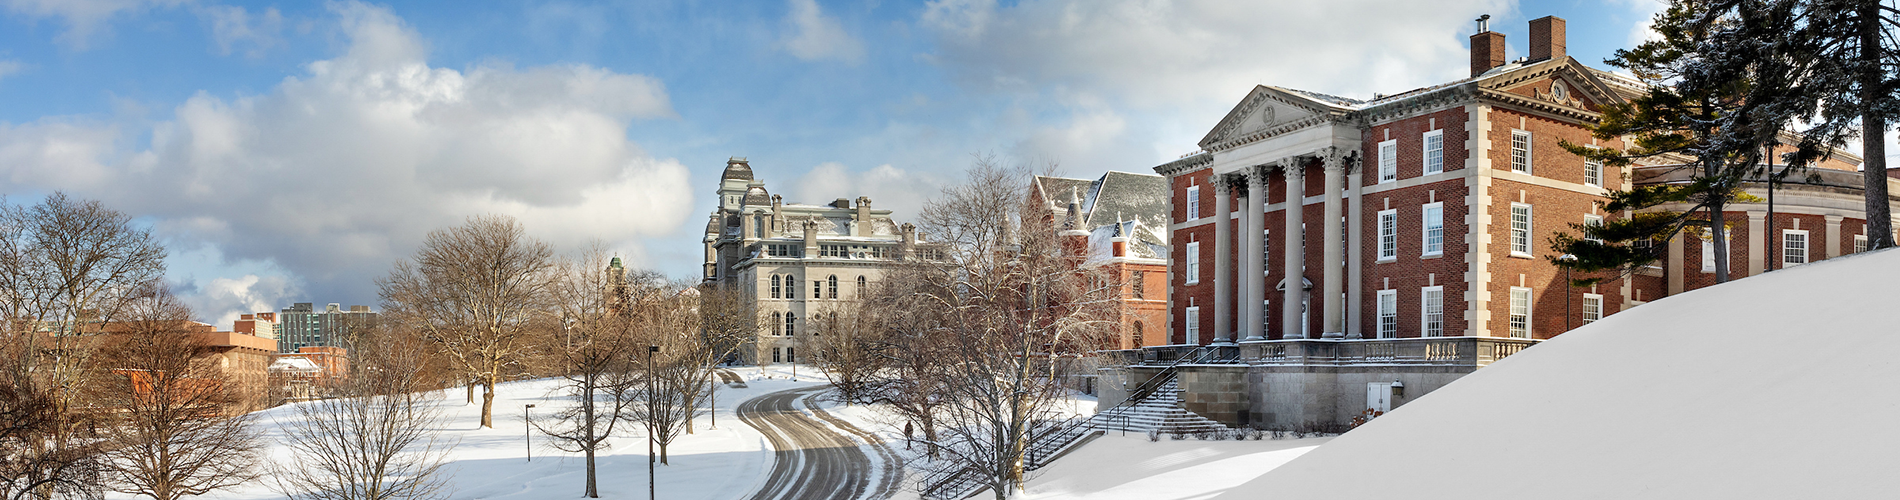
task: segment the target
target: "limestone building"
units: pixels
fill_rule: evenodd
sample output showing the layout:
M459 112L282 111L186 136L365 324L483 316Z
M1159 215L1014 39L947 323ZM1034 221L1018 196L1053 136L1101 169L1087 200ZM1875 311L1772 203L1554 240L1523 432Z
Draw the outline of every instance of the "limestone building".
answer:
M734 157L728 161L716 191L718 206L709 217L704 239L704 281L710 285L738 287L753 301L761 324L754 349L744 349L744 361L762 364L801 361L801 351L811 353L812 336L821 334L810 319L843 311L921 238L913 225L893 222L890 210L872 208L870 198L840 199L821 205L785 203L780 196L768 193L763 180L755 178L746 158Z

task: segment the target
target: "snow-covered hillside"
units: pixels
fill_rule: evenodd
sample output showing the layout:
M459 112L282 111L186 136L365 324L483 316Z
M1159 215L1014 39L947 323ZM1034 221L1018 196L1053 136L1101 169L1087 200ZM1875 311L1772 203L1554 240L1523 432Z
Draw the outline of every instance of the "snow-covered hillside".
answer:
M1893 423L1900 403L1893 395L1900 380L1900 318L1894 306L1900 287L1900 251L1882 251L1819 262L1663 299L1612 316L1496 363L1345 435L1217 498L1452 499L1682 499L1889 498L1900 428Z

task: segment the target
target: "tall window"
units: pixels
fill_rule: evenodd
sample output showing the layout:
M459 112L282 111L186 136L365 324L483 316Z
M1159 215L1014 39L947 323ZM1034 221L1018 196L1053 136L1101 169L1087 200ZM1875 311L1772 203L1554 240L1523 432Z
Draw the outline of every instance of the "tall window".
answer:
M1187 307L1184 313L1185 333L1186 337L1185 341L1189 344L1198 344L1200 328L1198 320L1199 307Z
M1512 131L1511 149L1512 171L1528 174L1532 173L1531 155L1532 151L1531 133L1527 131Z
M1808 262L1808 230L1783 230L1783 261L1784 266L1802 265Z
M761 238L765 237L766 229L767 229L765 219L762 214L754 214L754 221L755 237Z
M1518 203L1513 203L1511 207L1511 251L1513 255L1530 256L1532 251L1532 240L1533 214L1531 205Z
M1715 264L1716 246L1713 242L1713 237L1711 233L1705 232L1698 237L1702 247L1702 272L1715 272L1716 267ZM1725 232L1724 239L1725 243L1729 242L1728 234ZM1723 248L1731 248L1725 244Z
M832 275L827 278L827 289L830 299L839 299L838 288L839 281L837 275Z
M1589 241L1601 243L1601 239L1597 237L1596 230L1603 225L1603 217L1596 215L1590 215L1586 214L1584 217L1584 238Z
M786 358L786 362L791 363L796 363L795 351L795 347L785 347Z
M773 335L783 335L783 326L782 322L783 315L777 311L772 314L772 323Z
M784 299L795 299L798 285L795 275L783 275L784 281Z
M1589 186L1599 187L1602 186L1602 161L1591 159L1585 161L1584 168L1584 183Z
M795 336L796 332L795 314L793 313L787 312L784 317L784 328L786 336Z
M1441 255L1443 251L1444 230L1443 225L1443 210L1442 201L1424 205L1422 212L1423 242L1423 250L1422 255L1428 256Z
M1854 238L1854 253L1866 252L1868 248L1868 238L1864 235L1856 235Z
M1424 169L1424 174L1435 174L1443 171L1443 130L1433 130L1425 133L1423 137Z
M1396 140L1389 140L1378 144L1379 178L1380 183L1390 182L1396 180Z
M772 351L772 361L775 363L781 362L782 354L782 348L778 348L774 347Z
M1583 297L1582 320L1583 324L1589 324L1602 318L1602 295L1589 293L1584 293Z
M822 291L823 282L820 280L814 279L812 283L813 287L813 293L811 296L812 299L820 299L824 298Z
M1531 289L1522 287L1511 287L1509 291L1509 325L1511 337L1518 338L1530 338L1531 304Z
M1196 220L1200 217L1201 205L1200 186L1190 186L1186 189L1187 201L1186 220L1191 221Z
M1378 226L1379 230L1378 249L1378 260L1383 261L1392 260L1396 258L1397 251L1396 247L1397 237L1397 219L1396 210L1385 210L1378 213Z
M868 285L867 278L862 275L856 278L856 292L855 297L861 299L864 297L867 292Z
M1263 275L1270 275L1271 264L1274 260L1271 248L1271 244L1272 240L1270 231L1263 229L1263 237L1261 241L1262 255L1262 263Z
M1421 335L1425 337L1438 337L1443 336L1444 324L1443 319L1443 293L1442 286L1431 286L1422 288L1421 299L1422 313Z
M771 275L770 294L771 298L781 298L781 279L779 275Z
M1133 271L1131 278L1131 286L1134 299L1145 299L1145 271Z
M1397 301L1396 290L1381 290L1377 292L1378 338L1396 338L1397 334Z
M1194 284L1199 282L1199 261L1200 255L1199 242L1188 242L1186 252L1185 283L1190 284Z

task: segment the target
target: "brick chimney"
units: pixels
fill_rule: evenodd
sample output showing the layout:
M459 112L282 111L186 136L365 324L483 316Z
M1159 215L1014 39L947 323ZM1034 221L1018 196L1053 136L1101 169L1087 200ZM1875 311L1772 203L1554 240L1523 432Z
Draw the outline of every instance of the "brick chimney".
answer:
M1530 42L1528 59L1532 62L1553 59L1566 58L1566 20L1555 16L1547 16L1530 22L1529 29Z
M1475 77L1484 72L1502 65L1506 62L1505 35L1488 30L1488 22L1490 17L1487 13L1478 19L1478 32L1470 37L1470 58L1471 76Z

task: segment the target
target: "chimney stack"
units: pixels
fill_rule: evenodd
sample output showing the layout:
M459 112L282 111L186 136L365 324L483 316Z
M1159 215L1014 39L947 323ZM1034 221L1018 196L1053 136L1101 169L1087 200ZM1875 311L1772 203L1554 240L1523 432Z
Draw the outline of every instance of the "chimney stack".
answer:
M1529 53L1529 60L1533 62L1552 59L1566 58L1566 20L1553 16L1547 16L1530 22L1529 29L1530 42Z
M1488 23L1490 16L1486 14L1477 19L1479 31L1470 38L1470 58L1471 76L1475 77L1493 68L1501 66L1505 63L1505 35L1488 30Z

